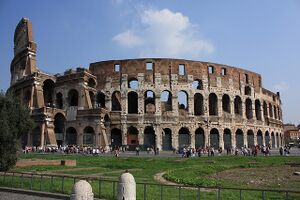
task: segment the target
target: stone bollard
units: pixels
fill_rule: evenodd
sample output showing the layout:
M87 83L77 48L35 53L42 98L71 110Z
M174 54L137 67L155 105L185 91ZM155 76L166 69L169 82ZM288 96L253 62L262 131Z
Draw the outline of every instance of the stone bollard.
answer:
M72 189L72 193L70 197L70 200L93 200L94 198L94 194L93 194L91 185L86 181L85 180L81 180L77 182L76 182L73 187Z
M136 183L134 178L132 174L131 174L127 171L121 175L119 179L118 189L118 193L117 200L136 200Z

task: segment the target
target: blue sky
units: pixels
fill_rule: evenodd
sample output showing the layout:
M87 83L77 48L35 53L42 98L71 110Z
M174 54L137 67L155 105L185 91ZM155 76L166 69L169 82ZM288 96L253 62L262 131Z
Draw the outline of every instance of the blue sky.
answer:
M284 121L300 124L300 94L299 90L300 58L300 0L288 0L284 1L276 0L227 1L155 0L151 1L125 0L91 0L87 1L69 0L29 0L25 1L9 0L0 0L0 89L6 90L9 86L10 75L9 70L11 61L13 57L13 36L16 25L22 17L27 17L32 21L35 40L38 46L37 59L38 65L41 70L52 73L62 72L68 68L81 66L88 67L90 63L104 60L146 57L170 57L215 62L243 68L262 74L263 79L263 86L275 92L280 91L283 104Z

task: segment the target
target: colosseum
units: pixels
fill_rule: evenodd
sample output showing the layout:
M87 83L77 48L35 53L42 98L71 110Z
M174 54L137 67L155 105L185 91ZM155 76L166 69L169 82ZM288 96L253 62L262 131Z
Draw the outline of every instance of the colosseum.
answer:
M33 38L32 25L28 19L23 18L16 27L14 38L14 57L11 64L11 85L8 91L29 106L32 118L37 126L29 133L24 133L22 138L23 146L68 145L103 147L127 146L132 149L139 145L142 148L153 146L166 151L186 146L198 148L208 145L225 148L259 145L269 145L275 148L282 145L282 133L283 127L280 95L263 88L261 75L247 70L222 64L180 59L160 58L150 58L102 61L91 63L88 69L80 67L52 75L39 70L36 64L36 54L37 46Z

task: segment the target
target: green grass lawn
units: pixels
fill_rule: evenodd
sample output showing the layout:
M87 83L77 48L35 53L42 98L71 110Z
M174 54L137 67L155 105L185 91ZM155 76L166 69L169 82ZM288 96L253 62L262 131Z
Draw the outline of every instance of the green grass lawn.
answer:
M278 179L282 181L280 185L275 181L268 181L270 176L276 175L272 170L285 168L289 168L290 171L284 169L282 173L288 173L292 170L300 170L299 166L292 169L287 163L292 162L300 163L300 157L239 157L231 156L217 157L185 158L137 157L106 157L71 155L60 155L22 154L18 157L22 159L72 159L77 161L77 167L51 166L47 166L17 167L11 171L26 172L53 173L69 175L85 175L91 177L99 178L100 177L111 181L91 181L95 195L109 199L113 199L113 189L117 190L117 183L110 182L117 181L122 172L126 170L133 174L137 183L137 194L138 199L143 199L145 189L147 192L147 199L160 199L161 192L163 195L163 199L178 199L180 195L182 199L197 199L199 194L198 190L192 189L180 188L173 186L146 185L146 190L143 183L155 184L154 175L161 172L166 172L164 176L167 180L186 185L193 186L227 187L234 188L293 190L300 190L300 177L295 177L288 178L287 174L283 174L284 181L279 175ZM33 189L40 190L42 182L42 190L46 191L61 192L61 180L58 178L52 182L49 178L42 181L39 178L35 178L31 184ZM285 194L280 194L271 192L261 193L263 192L242 191L243 199L261 199L263 195L267 199L283 199ZM221 199L239 199L240 193L238 190L220 190ZM15 187L20 187L23 180L23 188L30 189L30 178L27 176L22 180L15 177L14 184ZM211 191L200 192L201 198L210 199L217 199L218 190L209 190ZM74 180L73 178L65 178L64 183L64 193L70 193ZM259 182L253 182L253 184L244 184L243 180L251 179L256 176L256 172L260 172ZM234 176L229 180L226 174L217 178L219 173L227 172L227 170L233 170ZM300 196L295 194L289 194L289 199L300 199ZM9 179L4 180L0 178L0 184L5 185L9 184ZM246 170L246 173L239 173L240 170ZM247 173L251 174L248 177Z

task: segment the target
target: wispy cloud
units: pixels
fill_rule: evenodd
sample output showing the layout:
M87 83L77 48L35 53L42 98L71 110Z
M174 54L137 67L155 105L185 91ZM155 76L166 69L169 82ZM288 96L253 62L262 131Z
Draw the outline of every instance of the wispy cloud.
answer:
M124 48L133 47L139 51L140 56L175 57L181 57L196 58L202 55L214 53L215 46L208 40L201 37L197 26L191 23L188 17L179 12L173 12L168 9L157 10L151 9L145 9L139 17L137 24L135 24L134 28L131 28L114 36L112 40Z
M288 83L284 81L280 81L280 82L274 85L273 88L276 92L277 91L281 92L287 90L289 87Z

